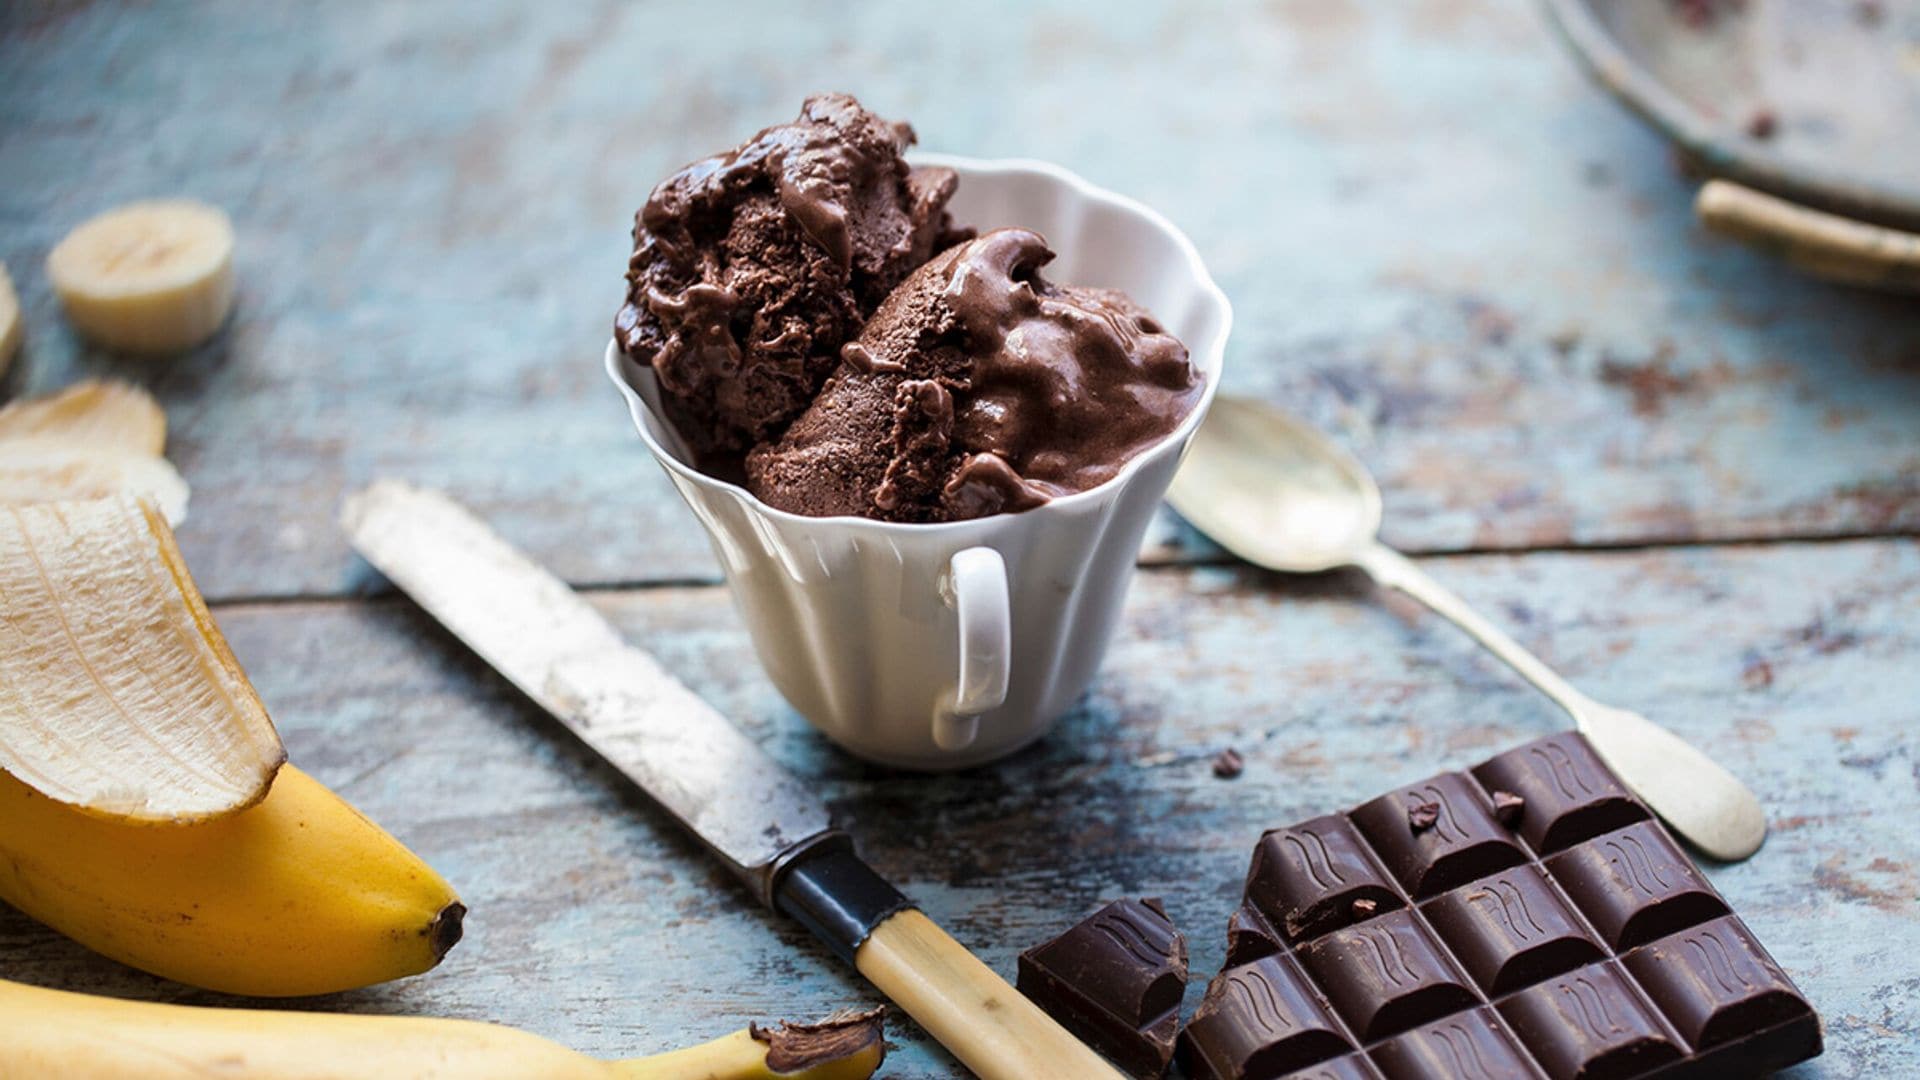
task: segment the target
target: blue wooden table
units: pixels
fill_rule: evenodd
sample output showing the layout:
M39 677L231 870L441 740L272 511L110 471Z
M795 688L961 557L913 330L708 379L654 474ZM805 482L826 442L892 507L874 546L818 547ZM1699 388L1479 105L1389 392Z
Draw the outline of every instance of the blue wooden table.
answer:
M1562 722L1548 704L1432 619L1345 576L1293 580L1240 569L1169 515L1155 533L1105 674L1051 738L1000 766L934 779L864 768L816 738L761 677L698 529L641 449L596 364L619 300L631 213L666 170L792 114L807 91L847 88L942 152L1047 158L1160 207L1193 236L1238 308L1226 386L1312 416L1370 463L1387 491L1389 536L1597 697L1640 709L1711 750L1761 794L1775 831L1757 858L1709 873L1825 1015L1829 1050L1803 1077L1920 1075L1920 366L1914 302L1826 287L1699 233L1666 147L1583 81L1528 3L1481 0L1395 4L882 4L184 3L131 7L26 1L0 13L0 254L23 293L29 342L0 394L42 392L88 374L132 378L155 390L174 424L170 453L195 488L184 553L300 763L390 827L452 879L473 909L469 938L432 974L313 1006L500 1019L602 1055L645 1053L774 1017L805 1017L875 996L794 927L756 909L690 842L351 555L333 522L341 494L384 474L445 486L601 602L620 625L830 796L875 863L1004 974L1019 951L1117 894L1162 895L1205 978L1221 963L1225 922L1258 832L1494 752ZM239 229L240 307L223 337L183 360L144 364L89 351L64 330L39 265L61 233L99 208L176 192L224 205ZM113 965L0 908L0 976L133 998L214 999ZM895 1023L888 1077L944 1077L958 1067L909 1023ZM1239 781L1215 780L1207 762L1229 744L1249 760Z

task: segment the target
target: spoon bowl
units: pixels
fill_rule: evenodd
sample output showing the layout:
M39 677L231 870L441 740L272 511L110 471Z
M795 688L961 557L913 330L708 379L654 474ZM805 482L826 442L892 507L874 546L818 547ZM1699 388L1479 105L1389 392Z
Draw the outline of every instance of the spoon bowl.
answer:
M1170 504L1198 529L1235 554L1259 566L1283 572L1314 573L1351 565L1375 538L1382 520L1382 499L1377 484L1358 460L1309 425L1248 400L1221 396L1215 402L1167 496Z
M1635 712L1604 705L1585 695L1402 555L1376 540L1383 513L1379 488L1359 461L1305 423L1259 402L1222 396L1216 399L1169 491L1168 500L1188 521L1232 553L1256 565L1285 572L1319 572L1345 566L1360 567L1382 585L1402 590L1458 625L1563 708L1601 756L1677 832L1709 856L1730 861L1744 859L1760 848L1766 833L1764 814L1752 791L1699 750Z

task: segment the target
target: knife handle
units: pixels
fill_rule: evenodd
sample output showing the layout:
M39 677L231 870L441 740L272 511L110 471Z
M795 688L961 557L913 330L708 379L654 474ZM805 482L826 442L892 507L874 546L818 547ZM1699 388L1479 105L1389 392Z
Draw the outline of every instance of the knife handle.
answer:
M805 924L983 1080L1036 1080L1056 1077L1092 1080L1121 1080L1123 1075L1073 1036L943 930L867 865L842 837L834 836L797 854L783 869L774 889L775 906Z

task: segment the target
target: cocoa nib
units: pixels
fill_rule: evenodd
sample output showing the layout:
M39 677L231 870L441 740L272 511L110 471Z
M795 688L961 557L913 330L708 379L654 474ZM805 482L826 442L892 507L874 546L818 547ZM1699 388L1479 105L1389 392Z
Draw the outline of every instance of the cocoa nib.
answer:
M1418 833L1428 830L1436 824L1439 814L1439 805L1434 802L1423 802L1410 807L1408 813L1408 821L1413 832Z
M888 1008L880 1006L868 1011L842 1010L816 1023L795 1023L783 1021L769 1028L750 1022L749 1033L752 1038L767 1045L766 1062L767 1068L777 1074L796 1073L831 1062L844 1060L874 1049L876 1070L885 1058L884 1023Z
M1525 799L1508 791L1494 791L1492 795L1493 801L1494 816L1502 825L1510 829L1516 826L1524 813Z

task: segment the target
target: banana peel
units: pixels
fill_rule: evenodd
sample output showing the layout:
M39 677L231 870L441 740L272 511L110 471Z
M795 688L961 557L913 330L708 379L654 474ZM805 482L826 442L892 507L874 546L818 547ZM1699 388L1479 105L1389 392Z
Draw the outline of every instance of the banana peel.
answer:
M321 783L289 764L281 768L266 798L253 807L214 820L186 825L154 826L110 821L56 803L0 773L0 899L104 956L192 986L248 996L303 996L337 992L422 973L436 966L461 936L465 908L452 888L420 858Z
M884 1010L839 1016L817 1025L785 1025L773 1030L752 1027L701 1045L651 1057L611 1061L588 1057L532 1034L500 1025L462 1020L208 1008L124 1001L0 981L0 1076L58 1076L72 1080L198 1080L211 1076L242 1080L364 1080L394 1076L424 1080L867 1080L884 1060Z
M0 769L52 800L98 815L144 823L182 823L227 815L262 800L286 755L267 713L196 590L163 516L153 505L124 497L0 508L0 747Z

